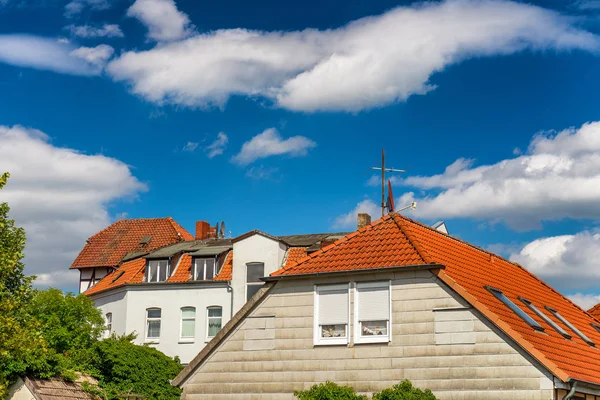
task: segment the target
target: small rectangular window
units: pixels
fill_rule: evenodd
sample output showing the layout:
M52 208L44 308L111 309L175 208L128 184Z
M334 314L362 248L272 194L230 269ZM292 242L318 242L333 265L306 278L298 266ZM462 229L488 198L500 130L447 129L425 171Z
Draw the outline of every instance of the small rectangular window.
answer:
M560 334L569 340L572 336L569 334L561 327L553 321L546 315L528 300L519 296L519 300L522 302L543 320Z
M489 286L484 287L506 306L529 325L534 329L538 331L544 331L544 328L537 322L527 314L514 303L499 290Z
M567 320L556 310L550 307L546 306L544 307L550 312L559 320L564 324L583 340L585 342L589 345L591 346L595 346L595 343L584 334Z
M247 290L246 297L248 301L263 285L265 283L259 279L264 277L264 263L249 263L246 265L247 269Z
M182 307L181 310L181 333L180 338L183 340L187 340L192 341L195 337L196 310L194 307Z
M213 280L217 272L216 270L217 266L214 258L205 259L203 258L196 258L194 262L193 275L193 280Z
M315 321L314 344L347 344L349 339L348 329L349 313L349 284L339 284L337 285L323 285L315 286Z
M355 343L387 342L391 339L390 330L391 325L390 322L390 301L391 297L389 280L382 282L368 282L356 284L355 311Z
M211 339L221 330L222 326L222 307L207 307L207 339Z
M169 261L167 260L149 260L147 265L146 272L146 282L164 282L169 278L170 274Z
M112 312L111 314L110 312L106 314L106 335L104 336L108 337L111 335L112 331Z
M160 338L161 324L161 309L157 308L147 309L146 328L146 341L154 341Z

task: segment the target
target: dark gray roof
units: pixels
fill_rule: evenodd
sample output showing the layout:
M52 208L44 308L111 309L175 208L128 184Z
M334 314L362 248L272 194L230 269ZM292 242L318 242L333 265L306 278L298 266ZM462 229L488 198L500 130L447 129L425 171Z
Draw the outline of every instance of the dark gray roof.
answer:
M293 247L309 247L318 243L322 241L328 241L337 240L349 234L351 232L339 232L337 233L330 233L308 234L300 234L294 235L278 236L278 238Z
M58 400L63 399L86 400L96 399L98 398L85 391L79 383L75 382L71 382L56 378L48 379L42 379L26 377L24 381L25 385L37 400Z
M202 240L186 241L163 247L148 254L146 258L151 259L168 258L182 252L189 253L196 255L217 255L232 248L231 239L210 239L206 240ZM200 252L200 254L193 254L196 252Z

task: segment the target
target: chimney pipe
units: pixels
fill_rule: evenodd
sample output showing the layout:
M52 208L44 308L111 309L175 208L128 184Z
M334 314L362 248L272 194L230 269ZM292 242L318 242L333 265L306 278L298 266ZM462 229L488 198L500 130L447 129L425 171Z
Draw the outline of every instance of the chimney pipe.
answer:
M197 221L196 224L195 240L203 240L208 238L211 229L210 224L206 221Z
M369 214L365 213L360 213L359 212L357 221L358 229L362 228L370 224L371 222L371 217Z

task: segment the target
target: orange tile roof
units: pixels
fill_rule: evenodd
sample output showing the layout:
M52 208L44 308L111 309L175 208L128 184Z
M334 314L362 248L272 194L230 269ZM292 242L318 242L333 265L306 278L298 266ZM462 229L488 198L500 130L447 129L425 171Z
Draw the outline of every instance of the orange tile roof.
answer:
M307 247L291 247L293 248L289 248L285 262L283 267L290 267L298 263L299 261L307 256Z
M167 218L131 219L118 221L89 238L86 244L73 263L69 268L108 267L115 267L119 265L125 255L130 252L148 252L164 246L186 240L194 240L193 236L171 218ZM141 238L151 234L151 240L145 245L140 244Z
M188 254L183 254L180 259L176 270L167 281L170 282L185 282L189 281L191 277L192 257Z
M397 214L391 214L304 258L294 265L287 266L270 276L300 275L323 272L345 271L427 264L442 264L446 268L434 270L438 277L453 289L560 379L566 382L569 378L600 384L600 350L591 347L547 311L544 306L552 307L600 347L600 334L589 324L597 322L593 317L521 266L408 218ZM537 332L484 288L488 285L500 290L532 318L545 328L545 333ZM571 340L566 339L549 326L519 300L518 296L525 297L573 336Z
M590 314L595 317L595 318L600 320L600 303L598 303L587 311Z
M233 251L229 251L229 252L225 261L221 269L221 270L214 279L215 280L220 281L224 281L231 280L232 278L232 273L233 255Z
M146 262L145 258L141 258L123 263L119 268L119 269L107 275L95 285L84 293L89 295L101 292L109 289L113 289L130 283L140 283L143 279Z

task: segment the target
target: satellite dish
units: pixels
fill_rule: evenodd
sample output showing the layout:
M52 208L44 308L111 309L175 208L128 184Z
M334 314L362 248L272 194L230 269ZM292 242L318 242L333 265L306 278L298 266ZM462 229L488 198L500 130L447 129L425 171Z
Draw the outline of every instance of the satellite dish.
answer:
M225 236L225 225L224 221L222 221L220 227L220 233L219 237L222 238L226 237Z

